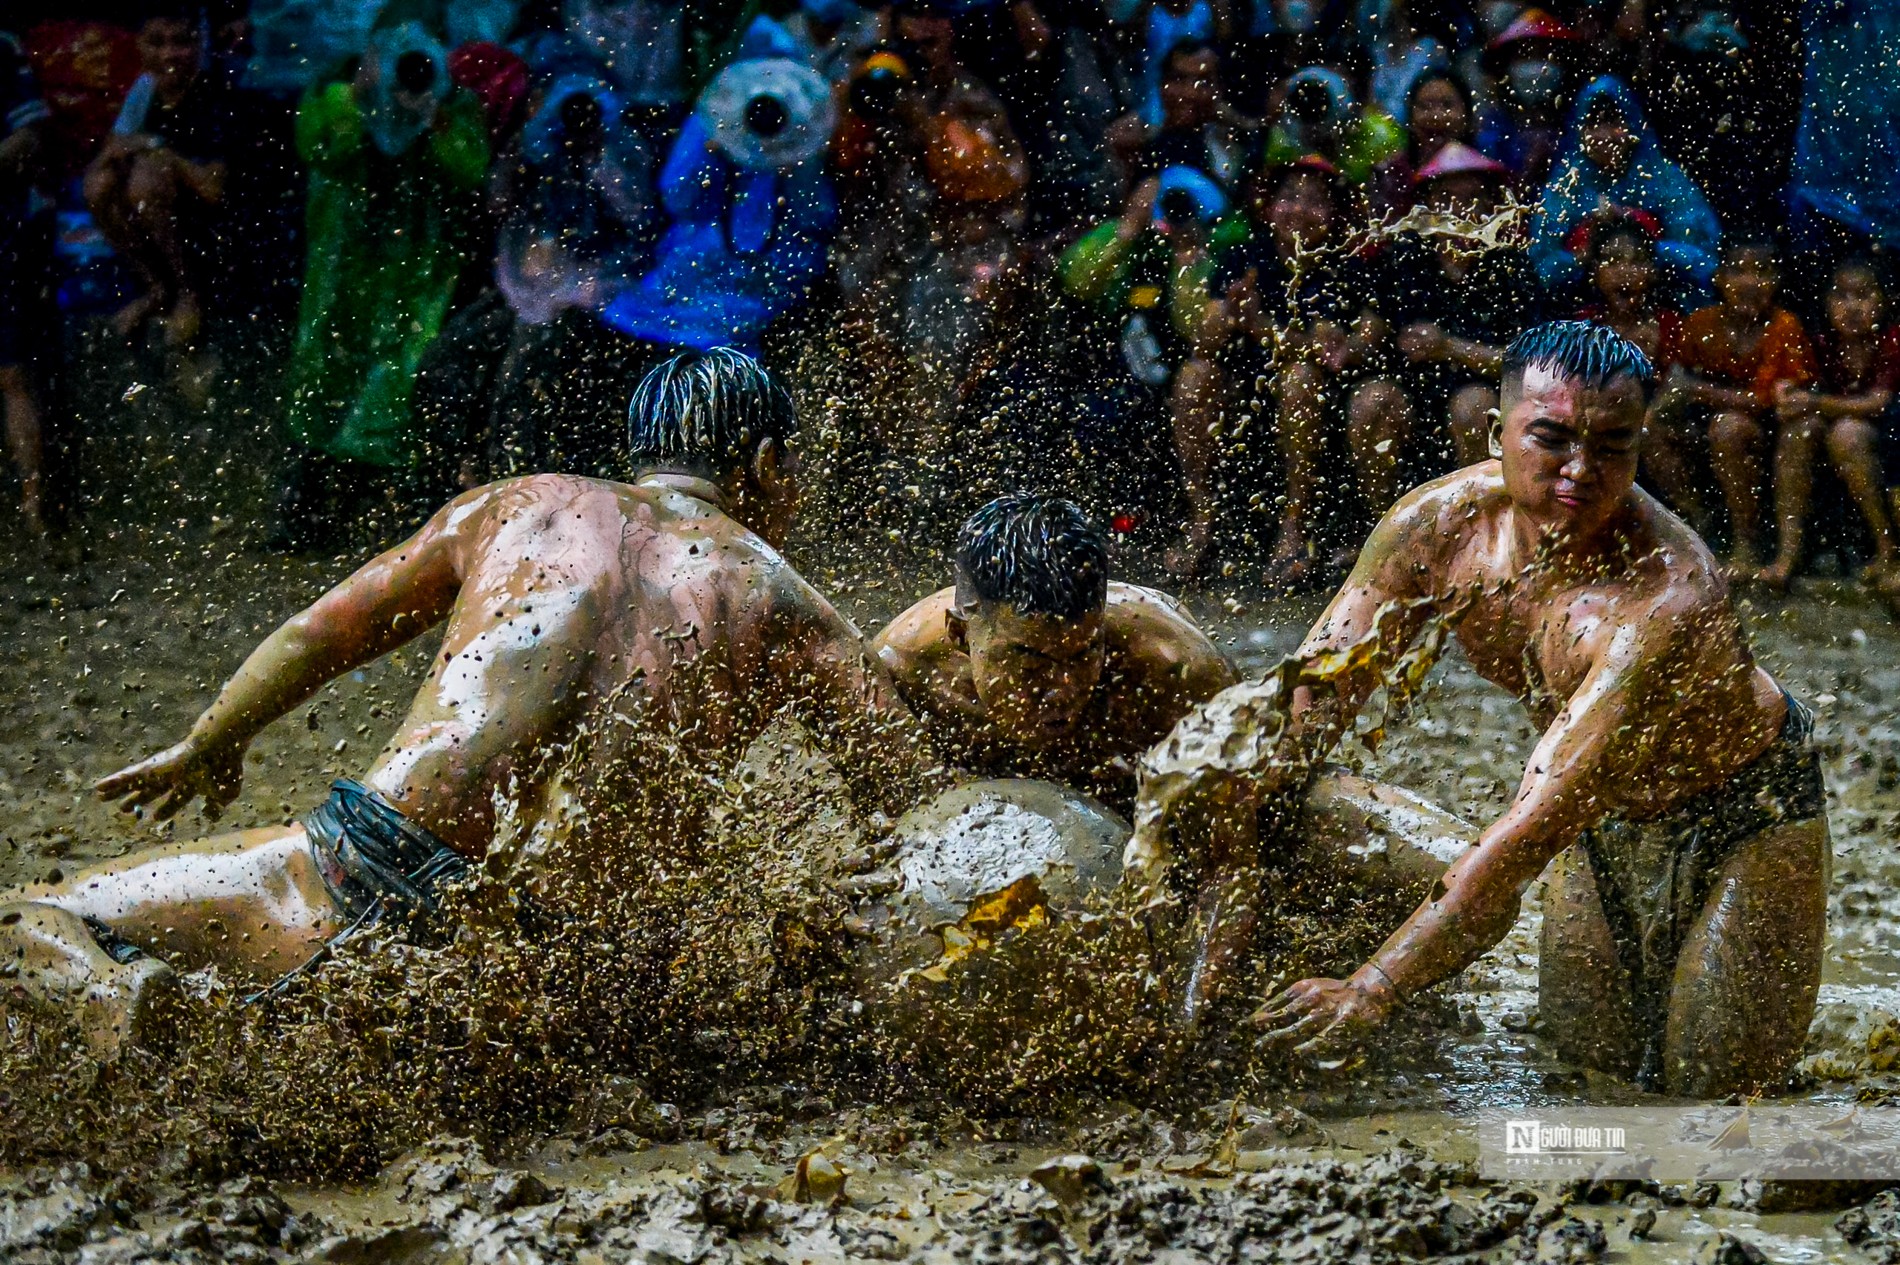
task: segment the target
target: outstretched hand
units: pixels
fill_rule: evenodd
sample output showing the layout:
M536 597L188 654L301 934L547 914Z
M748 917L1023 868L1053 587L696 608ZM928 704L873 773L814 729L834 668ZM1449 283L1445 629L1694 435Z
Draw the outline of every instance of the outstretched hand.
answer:
M97 781L93 790L104 800L119 800L121 810L130 812L149 806L156 821L168 820L195 798L203 797L205 815L215 818L224 807L236 799L241 789L245 748L242 744L210 743L193 736L170 748Z
M1294 1053L1314 1059L1337 1059L1351 1052L1361 1038L1383 1023L1396 1008L1399 1001L1388 985L1363 985L1352 980L1315 978L1298 981L1277 994L1251 1018L1254 1026L1265 1030L1259 1044L1266 1048L1291 1048Z

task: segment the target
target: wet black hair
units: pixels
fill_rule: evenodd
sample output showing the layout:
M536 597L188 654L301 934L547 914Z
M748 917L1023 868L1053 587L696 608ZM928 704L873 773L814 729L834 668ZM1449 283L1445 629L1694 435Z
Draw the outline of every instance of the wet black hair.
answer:
M1520 382L1527 368L1536 367L1552 370L1597 389L1620 377L1633 378L1647 393L1655 374L1649 358L1635 344L1607 326L1580 320L1564 320L1535 325L1525 330L1510 342L1503 353L1501 378L1505 383Z
M768 438L783 443L797 428L791 396L753 357L730 348L682 352L645 374L629 404L627 453L634 466L671 465L699 470L719 478L745 466L758 445Z
M996 498L967 519L959 532L956 559L958 605L964 605L971 599L984 604L1007 603L1020 614L1037 614L1075 620L1102 609L1106 601L1108 562L1107 536L1099 526L1076 504L1054 495L1017 493Z
M1604 216L1590 234L1587 252L1588 262L1593 266L1611 241L1626 240L1635 242L1641 251L1653 261L1656 257L1656 243L1640 222L1629 214L1612 212Z

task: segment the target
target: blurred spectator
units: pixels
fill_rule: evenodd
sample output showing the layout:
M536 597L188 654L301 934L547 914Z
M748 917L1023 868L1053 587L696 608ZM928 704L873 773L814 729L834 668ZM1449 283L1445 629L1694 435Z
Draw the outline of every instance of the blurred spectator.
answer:
M129 93L118 121L85 175L84 198L106 239L136 268L144 291L112 319L115 332L129 337L148 319L161 318L168 343L180 347L193 343L200 329L208 257L219 249L219 205L224 201L229 163L239 136L229 87L205 71L205 30L197 10L179 9L148 16L140 28L138 42L143 72Z
M1368 190L1371 208L1377 216L1399 215L1410 209L1415 199L1417 172L1450 142L1470 143L1473 124L1473 108L1470 92L1460 80L1448 73L1432 71L1418 75L1405 99L1406 147L1378 163ZM1508 167L1503 169L1508 177L1513 174Z
M1224 100L1219 54L1210 43L1187 43L1176 46L1165 58L1159 86L1160 109L1157 123L1141 115L1130 115L1114 123L1106 137L1124 167L1127 185L1132 187L1170 166L1187 166L1205 173L1231 192L1248 164L1247 140L1241 122Z
M1641 348L1649 359L1659 381L1665 380L1680 356L1682 319L1678 310L1661 302L1655 248L1661 228L1646 211L1610 210L1589 220L1580 255L1590 280L1592 295L1577 316L1609 326Z
M835 124L830 84L807 66L785 54L796 50L777 24L759 18L744 54L709 84L666 159L657 181L660 202L671 221L656 245L654 267L607 306L603 315L611 327L655 347L736 347L757 355L768 326L800 305L826 267L826 246L836 218L836 204L821 159Z
M1795 232L1806 239L1830 223L1887 247L1900 247L1900 8L1886 0L1808 0L1800 7L1807 66L1789 196Z
M1518 175L1518 191L1529 200L1545 187L1562 134L1562 110L1569 67L1576 57L1579 40L1575 32L1540 8L1526 9L1486 46L1481 63L1498 82L1499 90L1479 111L1476 148L1504 163Z
M1611 206L1637 208L1653 214L1663 233L1655 249L1672 293L1697 294L1713 275L1721 229L1700 190L1677 165L1662 154L1634 96L1622 82L1606 76L1591 83L1578 96L1556 168L1542 194L1531 227L1531 255L1543 283L1554 293L1574 294L1584 282L1575 248L1578 234L1592 214Z
M428 500L505 475L551 470L608 477L624 473L619 467L619 409L647 361L638 345L601 325L597 313L646 270L658 225L654 161L637 131L616 125L623 108L619 95L600 80L568 75L551 86L523 131L518 151L496 165L490 192L500 222L494 266L496 288L452 316L420 362L415 392L416 409L427 446L422 477Z
M1244 236L1246 225L1221 219L1229 207L1226 195L1203 171L1175 165L1135 186L1120 217L1102 222L1076 242L1059 261L1064 289L1099 315L1101 360L1075 375L1083 403L1079 442L1086 457L1124 491L1110 514L1145 510L1162 497L1152 478L1157 454L1166 460L1169 391L1208 317L1212 249ZM1177 429L1175 446L1183 471L1192 527L1204 547L1212 512L1207 474L1212 460L1207 437L1193 436L1182 446Z
M1500 163L1455 140L1441 148L1416 176L1427 222L1391 243L1385 273L1387 293L1381 312L1397 331L1396 344L1407 363L1398 376L1422 435L1411 443L1402 431L1388 432L1394 447L1375 457L1392 462L1391 470L1379 467L1367 488L1368 508L1381 511L1399 493L1393 475L1408 455L1418 476L1430 477L1446 470L1451 456L1462 466L1486 459L1489 414L1498 404L1496 382L1504 346L1522 329L1543 319L1541 290L1524 248L1487 249L1468 234L1498 210L1511 172Z
M21 517L29 535L43 540L47 534L44 444L46 402L54 389L61 348L53 252L55 179L49 153L51 120L19 44L0 33L0 405L8 453L21 487Z
M1212 51L1215 37L1215 12L1207 0L1152 0L1147 13L1141 75L1143 93L1140 111L1141 120L1154 129L1164 126L1163 83L1170 75L1177 73L1171 65L1177 52L1191 47Z
M1360 107L1343 75L1326 67L1310 66L1293 73L1283 85L1277 122L1270 131L1263 159L1265 166L1279 166L1311 153L1321 155L1353 185L1365 184L1378 164L1405 148L1405 135L1396 122L1376 107Z
M1726 242L1714 280L1720 302L1690 314L1683 323L1681 357L1651 409L1650 434L1662 460L1652 460L1649 467L1667 496L1706 533L1708 522L1691 473L1702 430L1706 430L1708 451L1730 515L1731 567L1738 576L1752 576L1757 569L1761 503L1766 474L1765 450L1777 396L1784 385L1806 386L1817 374L1812 347L1799 319L1776 303L1780 275L1773 245L1767 240L1739 237Z
M1248 184L1251 237L1219 254L1209 287L1220 300L1200 324L1173 398L1174 433L1189 488L1190 519L1184 541L1168 561L1177 574L1192 574L1205 565L1211 545L1214 514L1212 483L1224 396L1231 415L1261 415L1271 403L1285 480L1285 497L1267 577L1278 584L1301 584L1312 578L1315 516L1324 503L1321 470L1343 424L1353 483L1369 503L1382 495L1393 479L1391 454L1409 430L1410 414L1403 393L1383 370L1384 327L1375 310L1377 284L1365 261L1347 255L1344 239L1358 210L1341 175L1325 158L1310 156L1257 174Z
M888 37L889 14L865 8L854 0L800 0L796 11L782 19L782 23L815 69L830 82L843 83L858 64Z
M1895 392L1900 389L1900 328L1888 321L1885 292L1873 261L1859 256L1835 267L1825 302L1826 325L1816 342L1819 373L1811 387L1782 382L1776 396L1777 430L1774 484L1778 537L1776 558L1756 578L1773 589L1785 589L1800 561L1812 495L1814 464L1822 454L1842 481L1869 531L1874 553L1866 577L1877 582L1891 581L1900 562L1883 479L1881 449L1893 450Z
M285 489L277 544L308 549L330 543L352 494L410 464L417 454L410 399L419 358L438 333L469 253L468 229L490 156L480 103L449 84L445 50L417 24L407 23L375 33L352 81L316 84L305 94L298 120L298 148L310 170L306 220L307 262L299 324L290 367L288 429L301 448Z

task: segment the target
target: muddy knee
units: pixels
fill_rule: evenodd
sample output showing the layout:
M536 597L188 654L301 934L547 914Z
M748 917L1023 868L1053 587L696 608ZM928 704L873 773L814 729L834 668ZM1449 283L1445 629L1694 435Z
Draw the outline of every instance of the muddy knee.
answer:
M1581 848L1573 846L1557 857L1547 874L1539 952L1538 1006L1546 1031L1561 1057L1574 1063L1625 1078L1633 1077L1640 1061L1642 1035L1638 1028L1629 978L1618 956L1594 876Z

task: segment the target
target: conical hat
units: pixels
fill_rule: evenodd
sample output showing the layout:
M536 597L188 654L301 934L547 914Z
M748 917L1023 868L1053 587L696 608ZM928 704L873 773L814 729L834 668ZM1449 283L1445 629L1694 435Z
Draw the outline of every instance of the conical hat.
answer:
M1414 174L1414 183L1420 185L1441 177L1460 174L1477 174L1507 182L1513 176L1510 168L1464 143L1454 141L1446 144Z
M753 169L784 169L819 154L828 143L835 123L830 87L822 76L801 63L785 58L762 58L735 62L719 74L702 93L697 107L718 145L736 164Z

